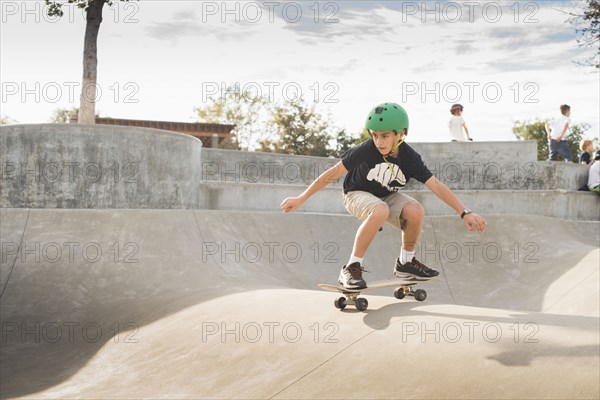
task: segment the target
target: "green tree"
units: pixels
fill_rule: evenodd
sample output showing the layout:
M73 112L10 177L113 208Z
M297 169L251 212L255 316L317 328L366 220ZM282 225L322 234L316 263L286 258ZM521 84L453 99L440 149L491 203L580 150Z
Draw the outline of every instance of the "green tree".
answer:
M346 130L342 129L338 133L336 137L335 144L335 148L332 149L330 153L331 156L338 158L343 154L349 149L355 145L357 139L354 137L347 134Z
M361 132L357 141L357 143L361 143L370 138L371 138L371 135L367 129L363 129Z
M83 124L95 124L95 102L97 94L96 86L97 80L97 40L102 19L103 8L105 4L112 6L114 0L68 0L64 1L45 0L46 5L48 5L48 15L62 17L63 15L62 6L65 4L74 4L85 11L86 15L86 27L84 39L82 88L80 99L80 104L78 118L78 123ZM129 0L119 0L123 2L129 2Z
M221 146L222 148L252 150L265 134L264 129L268 120L268 102L265 97L257 96L253 96L249 93L239 93L232 95L234 88L228 88L227 92L228 96L213 97L209 98L206 105L194 109L200 121L207 123L215 123L235 125L235 127L232 131L235 135L235 140L225 140Z
M512 131L518 140L535 140L537 143L537 155L538 160L547 160L549 157L549 147L545 125L549 121L537 119L533 122L527 121L515 121ZM589 124L584 123L582 124L576 124L569 127L570 134L567 137L567 143L573 159L575 162L578 158L579 152L579 143L585 135L586 131L590 128Z
M577 62L577 64L594 67L600 71L600 0L586 0L584 10L580 13L569 13L570 17L568 21L574 26L577 33L577 42L580 47L590 47L594 49L594 54L587 59L581 62Z
M333 139L335 129L330 122L326 120L316 111L314 106L310 107L301 100L290 102L275 106L272 112L272 119L271 124L274 128L277 139L266 139L262 141L260 151L272 152L289 154L319 156L324 157L331 155L330 143Z
M49 122L54 123L61 123L63 124L70 123L71 119L77 118L79 112L79 108L73 107L69 109L65 108L59 108L55 110L50 117Z
M574 162L578 162L579 155L581 151L579 147L582 139L586 138L586 132L590 129L590 125L586 123L576 124L570 127L570 132L567 138L567 143Z
M0 125L9 125L16 124L19 122L6 115L4 115L0 117Z
M366 128L358 135L348 135L345 130L340 130L337 135L336 140L336 144L335 148L331 152L331 156L338 158L342 155L349 149L354 146L361 143L371 137Z

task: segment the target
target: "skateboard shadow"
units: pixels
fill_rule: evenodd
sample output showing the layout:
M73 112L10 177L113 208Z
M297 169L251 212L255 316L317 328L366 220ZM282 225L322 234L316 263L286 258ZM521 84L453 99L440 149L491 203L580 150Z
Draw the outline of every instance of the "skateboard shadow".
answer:
M510 340L506 340L497 354L485 356L489 360L493 360L505 366L530 366L533 360L540 358L563 357L593 358L598 357L599 349L598 343L573 346L568 345L573 340L568 332L576 331L586 335L598 333L600 321L597 317L555 314L538 312L526 312L466 306L451 306L465 309L465 313L440 311L441 308L446 308L446 304L435 304L397 303L387 305L379 309L367 309L363 320L366 325L375 330L394 329L406 336L406 327L411 324L411 329L417 329L418 333L411 337L424 343L432 338L432 328L444 327L444 323L461 327L461 321L478 327L480 331L488 325L504 326L502 334L510 335ZM424 339L419 329L423 330L424 325L428 330ZM521 335L514 337L516 329ZM487 341L488 344L496 341ZM520 343L523 347L517 347ZM564 341L564 345L559 344Z
M598 345L564 346L552 346L544 345L540 348L536 349L535 353L521 350L516 350L504 351L492 356L486 356L487 359L496 361L505 366L519 366L523 367L530 366L535 359L544 358L569 356L572 357L580 357L597 358L599 349Z
M534 312L497 309L455 305L452 306L477 311L469 314L451 313L436 311L436 306L447 306L443 304L423 304L411 302L412 303L394 303L386 305L378 309L366 309L363 320L366 325L375 330L381 330L386 329L391 325L405 321L411 318L422 320L422 317L440 317L454 320L459 319L488 323L535 323L539 325L569 328L578 328L588 331L597 332L599 328L599 319L595 317ZM500 316L484 316L485 310L491 310L500 311L508 315L504 317Z

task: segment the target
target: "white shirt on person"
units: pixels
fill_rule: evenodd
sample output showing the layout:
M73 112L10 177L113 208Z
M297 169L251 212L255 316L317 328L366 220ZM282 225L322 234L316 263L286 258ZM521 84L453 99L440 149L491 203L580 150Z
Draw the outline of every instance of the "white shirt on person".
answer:
M463 130L463 125L466 123L462 116L452 116L449 122L449 129L450 135L452 140L461 141L467 141L466 135Z
M570 118L563 115L562 116L554 120L550 125L551 132L550 133L551 138L558 141L558 137L561 135L566 123L570 125ZM566 140L569 133L568 128L567 130L561 140Z
M593 163L590 167L589 172L588 183L588 187L591 191L595 186L600 185L600 160L597 160L593 162Z

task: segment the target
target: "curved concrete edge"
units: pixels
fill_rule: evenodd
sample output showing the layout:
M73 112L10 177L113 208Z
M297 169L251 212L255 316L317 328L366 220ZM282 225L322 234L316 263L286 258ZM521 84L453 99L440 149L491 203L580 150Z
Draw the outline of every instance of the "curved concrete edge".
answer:
M66 131L74 132L81 135L85 135L89 136L93 139L96 134L104 134L116 132L122 134L133 133L143 136L164 136L169 137L173 140L181 140L188 141L188 144L191 145L200 140L192 136L172 131L151 128L128 126L93 124L69 124L48 123L44 124L16 124L0 126L0 130L4 130L8 133L17 131L21 134L27 134L31 132L37 132L42 131L48 135L59 134Z
M103 125L51 124L1 126L0 131L0 157L2 164L0 207L33 208L139 208L160 209L197 208L202 174L201 141L191 136L147 128L135 128Z
M0 300L15 267L27 225L30 209L6 209L0 208Z
M481 214L534 215L581 221L600 221L600 198L596 193L573 191L523 191L493 190L476 191L470 190L456 190L454 192L463 204ZM284 198L297 196L307 188L301 185L283 185L207 182L203 186L200 208L214 210L277 211ZM311 213L323 213L348 214L342 203L343 193L341 188L327 187L310 198L299 211ZM402 192L414 198L424 206L426 215L455 215L454 211L428 190L411 191L403 190Z

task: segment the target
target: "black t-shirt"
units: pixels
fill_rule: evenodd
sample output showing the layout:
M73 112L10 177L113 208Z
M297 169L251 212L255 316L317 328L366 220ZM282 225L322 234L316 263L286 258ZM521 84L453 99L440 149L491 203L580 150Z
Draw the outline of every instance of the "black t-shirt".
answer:
M579 164L581 164L583 162L587 163L585 164L590 164L591 160L590 154L587 152L582 152L580 155L579 160Z
M348 171L344 181L344 193L355 191L366 191L380 198L384 197L401 189L412 178L424 183L433 175L422 161L421 156L406 143L400 145L397 158L390 156L386 157L390 165L388 165L376 147L371 138L347 151L341 157L343 165Z

